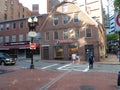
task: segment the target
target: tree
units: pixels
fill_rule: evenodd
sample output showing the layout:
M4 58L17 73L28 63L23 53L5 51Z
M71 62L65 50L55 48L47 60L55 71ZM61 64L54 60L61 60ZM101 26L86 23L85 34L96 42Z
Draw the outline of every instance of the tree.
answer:
M120 0L114 0L114 5L115 11L116 11L120 13Z
M118 34L114 33L116 34L108 34L107 37L107 41L117 41L118 39Z

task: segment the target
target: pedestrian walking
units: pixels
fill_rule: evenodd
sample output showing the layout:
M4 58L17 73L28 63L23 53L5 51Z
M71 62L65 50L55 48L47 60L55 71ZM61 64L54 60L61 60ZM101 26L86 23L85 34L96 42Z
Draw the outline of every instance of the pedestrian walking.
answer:
M89 61L89 69L93 69L94 58L93 54L90 54L88 59Z
M76 58L79 64L80 64L80 57L78 53L76 57Z
M76 54L74 53L72 54L72 58L73 64L74 64L76 60Z
M117 54L117 56L119 60L120 63L120 49Z

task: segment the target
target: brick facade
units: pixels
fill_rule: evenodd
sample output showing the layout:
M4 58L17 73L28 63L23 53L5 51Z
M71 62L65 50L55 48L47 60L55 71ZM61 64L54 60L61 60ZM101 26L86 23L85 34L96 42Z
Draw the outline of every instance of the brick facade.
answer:
M24 18L30 16L31 16L32 13L31 12L27 7L24 7L21 3L20 4L18 0L1 0L0 5L0 21L11 20L20 18Z
M68 2L70 3L63 2L55 7L50 13L46 19L43 26L42 26L41 30L42 39L40 43L41 43L41 49L42 59L60 59L69 60L73 52L79 54L81 58L81 60L87 60L87 57L88 53L93 53L95 57L95 60L98 61L104 59L106 51L105 52L106 47L105 42L105 35L104 30L105 29L101 28L101 25L94 21L88 14L83 12L80 8L73 3ZM72 38L68 37L67 39L64 39L64 31L69 32L72 30L73 31L77 31L78 29L79 35L80 33L79 38ZM79 21L78 23L74 23L73 19L75 18L73 17L76 13L78 16ZM63 24L63 17L66 16L70 19L69 20L67 24ZM53 25L54 17L58 17L58 25ZM91 29L91 37L87 37L86 35L88 29ZM54 32L58 32L58 39L54 39ZM62 10L63 6L67 6L68 11L64 12ZM61 50L61 55L57 55L56 56L57 52L56 48L60 50ZM49 40L45 40L47 39L45 38L48 33L49 35ZM72 52L72 46L74 50ZM71 40L73 42L68 42Z

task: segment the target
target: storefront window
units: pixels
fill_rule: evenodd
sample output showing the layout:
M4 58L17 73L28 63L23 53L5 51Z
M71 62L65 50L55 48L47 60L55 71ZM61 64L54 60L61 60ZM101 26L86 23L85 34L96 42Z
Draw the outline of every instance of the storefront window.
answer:
M61 46L55 46L55 58L58 59L62 59L63 57L63 47Z
M69 45L69 59L71 59L71 57L72 53L76 53L77 55L78 51L78 46L76 45Z

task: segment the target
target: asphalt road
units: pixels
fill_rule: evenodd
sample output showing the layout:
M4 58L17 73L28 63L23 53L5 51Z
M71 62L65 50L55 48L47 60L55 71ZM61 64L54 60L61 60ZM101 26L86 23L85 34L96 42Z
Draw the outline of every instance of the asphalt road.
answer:
M73 64L70 62L63 63L61 62L50 62L36 61L38 62L34 62L34 66L36 69L51 70L61 70L66 71L64 70L69 71L74 71L89 72L93 72L93 71L97 72L95 71L100 72L119 72L120 70L120 65L118 64L106 64L96 63L98 62L94 63L94 68L89 70L87 61L86 63L82 63L78 64L79 63ZM23 60L21 61L17 61L16 65L15 66L19 68L29 68L31 63L31 61L29 60Z

